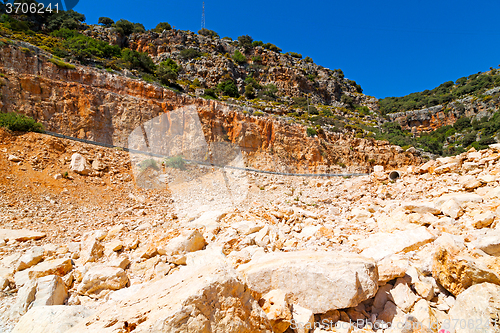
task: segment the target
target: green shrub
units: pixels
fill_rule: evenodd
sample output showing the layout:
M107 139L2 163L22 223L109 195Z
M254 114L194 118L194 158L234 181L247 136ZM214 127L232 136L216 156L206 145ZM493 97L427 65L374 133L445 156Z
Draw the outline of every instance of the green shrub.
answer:
M208 88L209 89L205 89L204 95L200 96L206 99L217 99L217 93L216 95L215 90Z
M246 62L246 58L239 50L235 50L234 55L233 53L232 59L239 64L242 64Z
M66 11L61 10L57 13L54 13L48 17L46 23L46 27L48 31L52 31L57 30L62 28L71 29L76 29L82 26L82 24L86 19L84 15L76 12L72 10Z
M219 36L215 31L204 28L202 28L202 29L198 31L198 34L209 37L215 38L219 38Z
M43 125L37 122L32 118L21 114L13 113L0 113L0 126L8 129L12 131L35 132L43 133L44 131Z
M460 132L467 128L472 127L470 118L466 117L461 117L456 121L454 125L453 125L456 130L456 131Z
M269 43L267 43L262 45L264 48L277 53L281 53L282 49L278 48L276 45Z
M60 68L69 69L75 69L75 66L72 64L70 64L56 58L52 58L48 60L48 61L54 64Z
M187 169L186 168L186 164L182 156L180 155L178 156L165 158L164 161L165 166L167 167L183 170Z
M273 100L277 98L276 94L278 91L277 86L273 84L269 84L265 86L264 86L262 90L259 95L259 97L267 97Z
M161 34L164 30L171 30L172 28L170 24L166 22L160 22L153 30L153 31Z
M181 59L187 60L197 58L201 56L201 52L197 50L192 48L188 48L181 51L179 55Z
M225 96L233 97L235 98L239 97L239 93L236 85L235 82L231 80L227 80L217 85L217 89Z
M252 59L252 62L259 63L263 62L262 61L262 57L260 56L254 56L250 59Z
M255 90L253 86L251 85L247 85L245 88L245 97L249 99L254 99L256 97L255 92Z
M169 84L171 80L172 81L176 80L178 76L179 66L176 62L169 58L165 61L161 63L160 64L156 70L156 75L160 80L163 84Z
M309 127L306 129L307 135L307 136L312 137L312 136L316 136L317 134L317 130L315 128Z
M477 135L475 132L469 132L471 133L466 133L462 139L462 147L466 148L467 147L472 144L472 143L476 141Z
M313 59L311 57L307 56L304 58L305 63L306 62L309 63L313 63Z
M265 44L261 41L253 41L252 44L253 47L263 46Z
M115 24L114 20L111 19L107 17L99 17L98 22L98 24L101 24L106 27L110 27L114 24Z
M128 63L129 68L133 69L137 69L145 71L147 73L154 73L156 67L150 56L146 53L128 49L124 49L122 52L122 59Z
M159 170L159 168L156 161L155 160L151 158L152 159L147 159L143 161L142 161L138 164L140 172L142 172L149 168L152 168L156 170Z

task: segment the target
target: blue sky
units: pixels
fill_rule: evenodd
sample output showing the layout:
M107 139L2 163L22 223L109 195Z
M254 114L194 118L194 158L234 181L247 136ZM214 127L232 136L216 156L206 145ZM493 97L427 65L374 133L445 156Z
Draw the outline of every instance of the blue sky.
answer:
M430 89L444 82L496 67L500 64L500 30L496 16L500 9L500 1L427 0L409 1L382 0L376 1L271 1L267 0L239 1L205 0L206 27L217 32L221 37L228 36L234 38L247 34L258 40L275 44L286 52L291 51L312 57L315 62L330 69L342 68L346 77L359 83L366 94L381 98L389 96L401 96L412 92ZM148 29L155 27L158 22L166 21L178 29L198 32L201 24L202 0L162 1L144 0L140 1L90 0L80 0L75 10L86 15L87 23L95 24L100 16L106 16L116 20L123 18L133 22L141 22Z

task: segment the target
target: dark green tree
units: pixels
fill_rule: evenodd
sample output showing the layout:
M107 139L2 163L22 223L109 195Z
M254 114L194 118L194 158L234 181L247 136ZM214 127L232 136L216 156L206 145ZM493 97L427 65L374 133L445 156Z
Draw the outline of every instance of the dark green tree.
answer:
M133 33L145 33L146 31L146 30L143 24L139 23L134 23L134 26Z
M238 37L238 41L240 46L246 49L248 49L252 47L253 38L247 35L243 35Z
M247 59L246 58L239 50L235 50L234 55L233 53L232 59L239 64L241 64L246 63Z
M105 17L100 17L98 20L98 24L101 24L106 27L111 27L115 22L111 18Z
M116 31L122 35L127 36L131 34L134 30L135 27L133 23L129 21L124 19L121 19L115 23L115 25Z

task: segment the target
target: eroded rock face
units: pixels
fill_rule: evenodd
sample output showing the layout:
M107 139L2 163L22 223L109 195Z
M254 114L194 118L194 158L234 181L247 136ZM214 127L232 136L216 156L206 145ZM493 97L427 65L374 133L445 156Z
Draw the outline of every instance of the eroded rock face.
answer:
M296 303L316 313L324 313L331 310L354 307L364 300L374 296L378 288L378 275L376 266L373 260L353 254L334 252L297 251L286 253L270 253L239 267L238 271L243 274L250 288L260 293L265 293L275 289L280 289L289 294Z
M136 327L136 331L176 332L271 332L271 327L266 315L245 285L239 281L234 270L226 266L220 265L208 265L195 268L187 267L139 290L131 296L111 307L107 303L97 309L98 315L88 318L68 332L111 332L131 326Z
M368 172L373 164L395 167L420 163L421 159L418 155L400 151L386 142L354 138L335 133L322 134L318 137L309 137L304 126L269 117L257 117L244 114L242 108L219 102L177 94L173 91L143 82L80 66L71 71L61 69L46 61L45 56L30 57L13 46L0 49L0 66L6 69L6 84L2 91L2 111L15 109L40 121L47 130L71 136L124 147L128 146L128 136L136 128L145 122L170 111L188 105L196 105L206 137L211 141L229 141L240 146L248 159L249 166L275 171L277 167L291 172L327 166L327 172L335 173L343 170L336 164L343 163L352 171ZM81 172L92 172L92 166L80 166ZM141 110L140 117L136 110Z

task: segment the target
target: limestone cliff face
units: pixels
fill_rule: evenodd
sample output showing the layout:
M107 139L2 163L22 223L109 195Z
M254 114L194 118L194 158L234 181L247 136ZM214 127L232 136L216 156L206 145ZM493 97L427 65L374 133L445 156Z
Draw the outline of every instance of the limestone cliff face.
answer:
M239 145L245 153L249 166L270 170L299 171L346 172L341 167L344 163L350 171L370 171L372 165L378 164L395 167L422 162L420 158L408 152L402 153L399 147L391 146L386 143L327 133L314 137L308 137L304 127L273 116L254 116L252 109L242 109L225 103L190 97L141 81L78 65L75 69L62 69L47 61L48 55L38 48L30 46L30 52L23 52L19 47L11 45L0 48L0 81L0 111L5 112L17 111L30 116L43 123L48 130L72 136L126 147L129 134L143 123L164 113L186 105L196 105L203 126L206 139L210 141L228 140Z
M396 121L400 123L403 128L414 132L429 131L434 130L440 127L448 125L453 125L455 121L464 116L479 119L485 117L489 117L499 110L500 106L500 86L486 91L483 98L471 97L460 99L445 106L439 105L424 109L393 113L387 115L391 121Z

